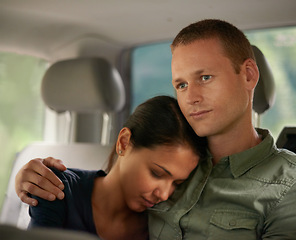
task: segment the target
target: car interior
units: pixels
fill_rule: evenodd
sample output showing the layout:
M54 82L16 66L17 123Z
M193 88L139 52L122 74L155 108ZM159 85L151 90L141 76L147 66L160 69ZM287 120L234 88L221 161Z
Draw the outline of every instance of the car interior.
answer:
M136 105L148 98L160 94L174 94L173 90L162 90L161 84L152 84L162 77L165 88L171 83L170 75L165 72L160 72L143 62L140 67L140 60L147 57L148 61L160 68L170 72L170 42L181 29L191 23L206 18L214 18L223 19L232 23L245 32L250 38L260 73L260 78L255 90L253 106L254 114L254 126L263 128L276 127L273 133L278 147L287 149L296 153L296 117L295 113L296 73L293 69L294 64L290 59L296 60L296 2L292 0L279 1L275 0L224 1L216 0L155 1L133 0L120 1L116 0L53 0L49 1L29 0L0 0L0 94L8 91L5 74L7 53L28 56L38 59L36 66L44 66L38 76L38 84L32 84L39 96L31 104L36 103L36 107L41 109L39 118L29 113L21 105L30 94L23 95L18 110L21 116L12 113L15 118L22 119L26 116L34 126L37 119L41 133L36 138L31 131L12 151L11 155L3 155L0 160L4 167L3 173L2 199L0 203L0 223L6 226L0 232L12 238L12 231L18 236L23 234L29 223L28 206L20 201L14 190L14 178L19 169L31 159L51 156L62 160L67 167L90 169L103 169L107 167L106 161L115 141L119 130ZM271 39L269 29L277 34L274 43L287 44L278 51L288 53L287 62L278 63L284 66L291 64L291 71L287 76L279 73L272 60L278 58L273 49L269 50L264 42L255 41L259 33L265 33L267 39ZM5 149L7 142L17 142L8 131L0 142ZM3 101L5 108L0 106L1 115L10 115L6 111L15 109ZM69 239L62 233L58 233L56 239ZM144 76L146 83L137 80L140 72ZM3 120L0 124L0 131L8 128ZM287 109L287 115L278 114L279 109ZM20 64L12 62L12 72ZM289 93L281 93L284 84ZM86 236L74 236L70 239L82 239ZM290 78L280 86L279 80ZM277 114L284 122L272 118ZM31 77L23 84L30 85ZM12 129L19 129L13 121ZM289 31L289 35L285 35L280 31ZM153 83L154 75L160 75ZM275 108L277 112L268 115ZM159 64L157 60L167 60ZM25 79L25 75L21 75L20 79ZM31 129L24 124L23 128ZM154 51L150 46L156 47Z

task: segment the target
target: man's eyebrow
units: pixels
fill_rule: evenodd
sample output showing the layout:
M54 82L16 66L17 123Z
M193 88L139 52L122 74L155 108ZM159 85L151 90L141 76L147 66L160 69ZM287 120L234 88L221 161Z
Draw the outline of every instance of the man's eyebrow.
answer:
M185 81L181 78L176 78L178 79L172 79L172 83L175 84L182 83Z
M154 162L155 165L162 169L168 174L171 176L172 176L171 172L167 170L167 169L155 163Z
M203 69L199 70L198 70L192 73L191 75L194 76L200 76L201 75L206 71ZM175 78L177 79L172 79L172 82L176 83L181 82L183 82L183 79L181 78Z

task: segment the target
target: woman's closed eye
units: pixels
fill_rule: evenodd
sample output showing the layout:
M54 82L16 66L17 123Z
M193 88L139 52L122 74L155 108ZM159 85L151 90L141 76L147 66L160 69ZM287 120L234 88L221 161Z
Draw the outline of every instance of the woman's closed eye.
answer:
M181 185L185 180L176 180L175 182L174 180L174 185L177 186Z
M163 174L159 171L155 170L152 169L151 171L151 175L156 178L160 178L162 175Z

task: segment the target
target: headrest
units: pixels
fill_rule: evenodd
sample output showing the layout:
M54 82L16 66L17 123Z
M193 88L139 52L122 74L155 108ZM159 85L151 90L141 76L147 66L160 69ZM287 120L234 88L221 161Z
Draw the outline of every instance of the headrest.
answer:
M284 127L280 133L276 142L277 147L280 148L284 148L289 150L295 153L296 153L296 127L291 127L288 126Z
M70 111L74 111L79 113L100 112L109 112L121 110L125 103L125 92L122 80L117 70L108 62L104 59L100 58L82 58L80 59L73 59L60 61L53 64L47 71L44 76L41 89L43 99L46 105L57 112Z
M259 80L255 89L254 94L253 105L253 109L256 113L261 114L273 106L275 98L275 85L273 75L269 65L265 57L261 51L255 46L252 46L255 56L260 75Z

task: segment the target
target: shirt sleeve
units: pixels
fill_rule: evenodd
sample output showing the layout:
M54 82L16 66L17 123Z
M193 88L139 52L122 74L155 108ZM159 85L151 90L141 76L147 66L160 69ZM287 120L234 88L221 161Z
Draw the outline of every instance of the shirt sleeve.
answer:
M66 203L66 197L62 200L57 199L54 201L48 201L33 195L31 197L36 199L38 201L38 205L34 207L29 206L29 214L31 218L28 228L40 227L44 227L63 228L67 212ZM51 169L63 182L65 185L66 178L63 172L59 172L58 170L51 168Z
M38 200L38 205L34 207L30 207L29 210L29 214L31 218L28 228L41 227L46 227L63 228L63 224L65 219L65 205L64 200L61 200L49 201L39 198L35 196L31 196L34 198Z
M278 205L274 208L266 218L264 232L261 239L296 239L296 229L295 225L296 221L296 184L293 185L282 198Z

